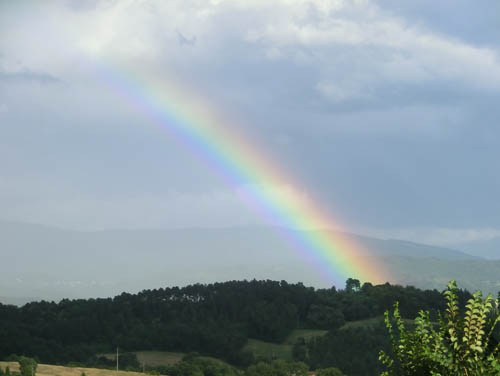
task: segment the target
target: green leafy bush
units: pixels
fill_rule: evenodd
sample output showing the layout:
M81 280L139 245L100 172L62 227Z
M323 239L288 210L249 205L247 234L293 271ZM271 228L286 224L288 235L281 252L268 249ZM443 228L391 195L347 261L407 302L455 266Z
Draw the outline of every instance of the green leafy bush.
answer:
M18 361L20 366L20 372L21 376L35 376L37 367L37 363L35 359L22 356L20 356Z
M444 376L500 376L500 344L494 335L500 316L498 309L499 299L493 299L491 295L484 300L480 291L473 294L472 298L468 300L465 313L462 318L458 302L458 288L455 281L451 281L444 293L447 303L444 315L439 315L438 323L431 322L428 312L421 311L415 321L415 329L407 330L401 317L397 302L391 319L389 312L385 312L385 322L392 342L393 358L384 351L380 352L379 358L386 368L381 376L406 376L421 375Z

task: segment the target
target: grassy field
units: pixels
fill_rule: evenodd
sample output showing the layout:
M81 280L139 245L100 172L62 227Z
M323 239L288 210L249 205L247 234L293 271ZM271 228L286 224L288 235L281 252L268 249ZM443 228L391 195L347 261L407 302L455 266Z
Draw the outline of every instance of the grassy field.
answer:
M81 376L83 371L87 376L145 376L141 373L122 371L117 372L113 370L97 369L93 368L69 367L40 364L39 364L37 368L36 376ZM19 364L16 362L0 362L0 366L3 370L6 366L10 366L11 371L19 371Z
M327 330L309 329L296 329L287 337L283 343L279 344L261 341L253 339L249 339L243 350L252 352L255 357L272 358L278 358L288 360L292 360L292 349L298 338L302 337L307 340L311 338L325 335L328 331ZM342 329L372 326L383 322L383 316L373 318L349 322L340 328ZM405 322L409 323L413 322L410 320L404 320Z
M153 351L137 351L136 354L139 361L142 365L143 363L147 366L153 366L168 365L175 364L181 361L186 354L184 353L173 352Z
M301 337L308 339L317 336L322 336L328 332L325 330L303 329L296 329L281 344L271 343L253 339L249 339L243 350L253 352L255 357L270 358L278 358L288 360L292 360L292 348L297 339ZM174 352L152 351L139 351L135 353L141 365L144 363L147 366L155 366L175 364L180 361L187 354ZM115 353L100 354L110 359L115 359Z
M287 344L292 345L296 343L297 339L302 337L303 338L307 340L313 337L323 336L324 335L328 332L327 330L311 329L295 329L297 330L293 330L291 334L285 339L284 344Z
M308 339L326 334L327 330L302 329L298 329L293 331L285 340L283 343L279 344L262 341L253 339L249 339L243 350L252 352L256 358L277 358L287 360L292 360L292 348L297 339L301 337Z
M175 364L181 361L186 354L178 352L156 351L139 351L135 352L130 352L136 354L138 360L141 365L150 366L155 366L170 365ZM108 353L106 354L98 354L112 360L116 360L116 354L112 353Z
M286 344L279 344L267 342L262 341L253 339L249 339L247 343L244 348L245 351L249 351L253 353L256 358L277 358L287 360L292 360L292 345Z
M187 354L178 352L156 351L139 351L135 352L126 352L136 354L138 360L141 366L144 364L146 367L151 366L162 366L175 364L181 361ZM229 364L224 361L220 359L208 356L197 356L197 358L201 359L205 358L210 359L229 365ZM104 356L111 360L115 360L116 354L112 353L105 354L99 354L100 356Z
M347 322L340 328L342 329L372 326L383 322L384 318L382 315L380 316L368 319L353 321Z
M341 329L353 328L362 327L373 326L382 323L384 323L384 318L382 315L377 317L368 319L354 321L348 322L341 327ZM408 326L410 327L414 325L414 320L408 319L403 318L403 322Z

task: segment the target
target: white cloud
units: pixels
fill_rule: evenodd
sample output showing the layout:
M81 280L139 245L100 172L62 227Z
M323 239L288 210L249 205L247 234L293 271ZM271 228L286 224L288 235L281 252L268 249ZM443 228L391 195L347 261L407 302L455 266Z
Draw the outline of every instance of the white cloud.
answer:
M500 90L500 63L498 51L491 48L473 46L456 39L436 34L429 30L388 14L370 2L344 2L335 9L350 9L348 14L321 11L316 7L317 12L312 16L305 12L297 16L296 7L274 11L276 17L253 26L246 34L246 39L252 43L265 45L269 50L279 50L283 59L296 58L304 46L311 49L315 57L308 62L316 67L323 78L317 85L318 89L333 101L350 98L362 91L355 91L344 85L352 86L353 79L361 86L371 86L390 83L423 83L435 80L448 81L464 84L477 90ZM289 51L288 55L282 52Z
M84 58L125 60L136 59L146 66L159 59L170 61L184 60L186 49L179 49L179 35L187 35L198 43L187 56L196 56L209 60L215 58L219 48L236 43L250 42L257 53L262 48L262 56L272 59L298 59L304 64L303 47L311 49L314 55L306 61L317 69L324 80L332 79L331 85L337 85L337 77L331 74L342 67L342 74L351 77L361 69L367 73L360 80L369 85L385 81L408 82L438 80L456 80L478 89L500 89L500 66L498 52L490 48L473 46L459 40L436 34L429 30L388 13L370 1L279 1L270 3L265 1L229 1L203 2L182 0L167 2L116 2L81 12L62 7L55 3L38 7L40 12L23 12L24 22L11 22L6 26L11 37L2 39L1 45L6 55L17 54L16 59L30 68L54 73L60 69L67 71L78 67L77 59ZM343 64L354 62L351 73ZM233 27L229 36L226 23ZM358 48L365 49L361 56ZM360 57L366 61L354 61ZM25 24L33 26L28 29Z

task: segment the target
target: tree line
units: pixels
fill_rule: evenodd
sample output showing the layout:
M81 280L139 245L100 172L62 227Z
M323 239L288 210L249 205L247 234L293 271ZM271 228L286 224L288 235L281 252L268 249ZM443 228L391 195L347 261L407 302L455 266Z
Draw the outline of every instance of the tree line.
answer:
M425 290L388 284L374 285L349 278L344 289L317 289L298 283L292 284L284 281L258 280L203 284L146 290L136 294L123 293L113 298L63 300L57 303L44 301L29 303L21 307L0 304L0 360L13 353L34 357L45 363L66 364L70 362L95 363L97 354L111 352L119 347L125 351L154 350L185 352L195 352L224 359L232 364L247 367L261 360L242 350L249 338L280 343L295 329L303 328L330 330L327 336L307 341L303 340L294 346L294 355L297 361L303 361L312 368L337 366L353 375L362 373L351 365L345 364L325 348L334 348L345 353L342 359L353 359L352 354L359 353L362 346L354 343L385 345L376 328L340 329L345 323L380 316L398 301L401 316L414 319L420 310L428 310L431 317L436 317L438 311L446 308L441 293L436 290ZM465 291L458 291L459 298L462 303L471 296ZM341 345L351 338L351 347ZM371 360L366 360L366 364L371 365Z

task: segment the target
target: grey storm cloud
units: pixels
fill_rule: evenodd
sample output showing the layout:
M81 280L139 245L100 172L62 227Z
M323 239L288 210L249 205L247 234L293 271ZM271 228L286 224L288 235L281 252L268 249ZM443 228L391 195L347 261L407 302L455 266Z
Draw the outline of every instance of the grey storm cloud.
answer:
M419 2L383 1L234 1L113 2L77 1L0 5L0 64L0 130L0 210L5 218L81 228L136 227L224 226L261 224L263 220L240 201L238 184L231 186L217 178L215 169L175 141L107 87L97 73L101 64L135 79L147 74L159 83L170 78L194 92L255 145L256 153L265 154L292 177L288 183L320 204L349 227L379 234L428 234L434 242L438 234L457 234L460 229L473 229L474 234L500 229L499 204L496 198L500 185L498 170L500 130L496 123L500 115L500 66L499 25L494 18L495 0L482 7L468 1ZM24 81L43 85L18 85Z
M25 71L11 72L0 71L0 81L8 83L17 83L34 82L44 84L49 84L62 83L62 80L52 75L42 72L36 72L28 70L23 70Z

